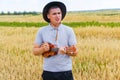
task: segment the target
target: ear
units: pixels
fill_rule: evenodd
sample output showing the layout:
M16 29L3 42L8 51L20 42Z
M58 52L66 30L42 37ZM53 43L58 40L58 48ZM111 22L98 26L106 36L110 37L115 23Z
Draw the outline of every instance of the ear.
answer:
M48 20L50 18L48 13L47 16Z

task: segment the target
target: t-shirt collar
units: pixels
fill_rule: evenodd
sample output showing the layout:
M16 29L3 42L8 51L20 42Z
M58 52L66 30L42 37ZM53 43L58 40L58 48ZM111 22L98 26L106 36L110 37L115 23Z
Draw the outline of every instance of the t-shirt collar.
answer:
M49 24L50 31L51 30L55 30L56 29L61 30L62 24L61 24L56 28L52 26Z

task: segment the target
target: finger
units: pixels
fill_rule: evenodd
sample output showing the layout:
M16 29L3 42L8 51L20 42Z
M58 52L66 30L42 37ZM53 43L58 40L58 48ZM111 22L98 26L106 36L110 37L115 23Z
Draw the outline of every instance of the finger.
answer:
M60 48L60 53L66 53L66 52L65 48L61 47L63 48Z

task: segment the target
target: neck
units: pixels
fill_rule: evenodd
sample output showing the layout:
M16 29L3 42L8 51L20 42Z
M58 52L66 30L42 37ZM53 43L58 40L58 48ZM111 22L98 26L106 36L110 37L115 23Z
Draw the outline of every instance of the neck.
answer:
M56 28L60 26L59 25L62 23L56 24L50 23L50 25Z

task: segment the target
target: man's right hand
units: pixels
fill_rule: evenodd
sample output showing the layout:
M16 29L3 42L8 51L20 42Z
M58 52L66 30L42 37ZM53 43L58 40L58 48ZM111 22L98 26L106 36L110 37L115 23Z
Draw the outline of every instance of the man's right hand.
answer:
M50 50L50 47L48 43L47 42L43 43L40 47L42 48L43 52L46 52Z

